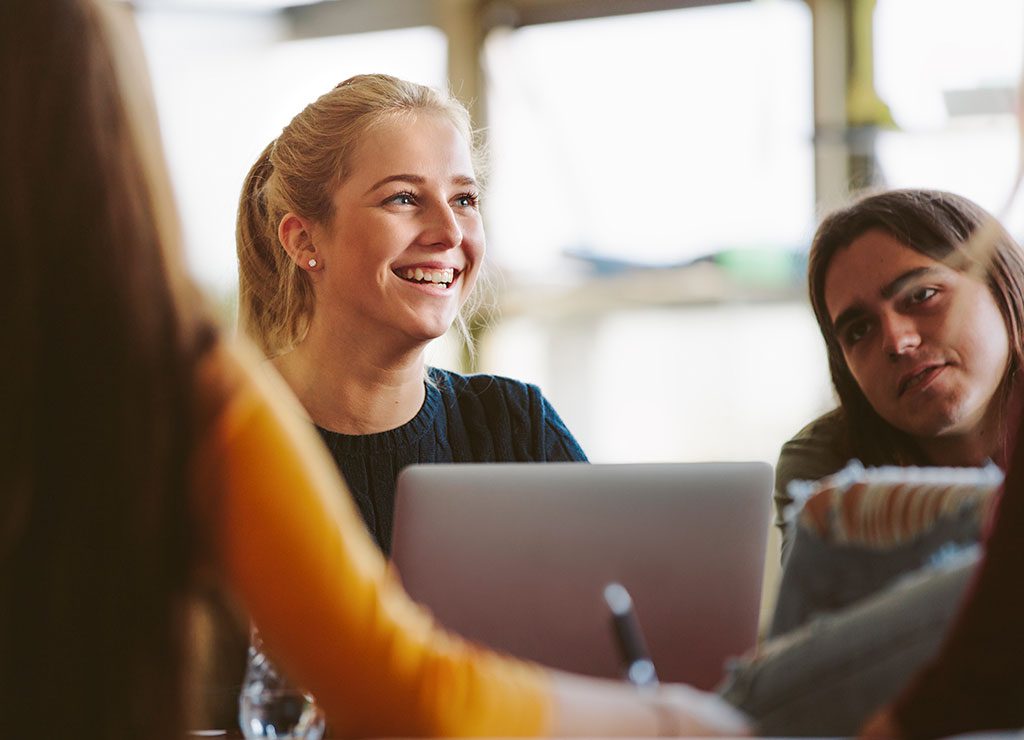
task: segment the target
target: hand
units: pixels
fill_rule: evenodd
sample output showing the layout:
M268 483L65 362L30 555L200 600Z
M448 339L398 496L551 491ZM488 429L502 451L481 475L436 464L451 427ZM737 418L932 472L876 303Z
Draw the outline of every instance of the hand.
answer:
M652 736L674 737L685 736L745 736L751 734L750 724L744 715L717 695L678 684L666 684L640 689L625 682L585 677L554 671L551 672L554 704L551 723L547 733L551 736L629 737Z
M661 715L661 734L681 736L748 736L752 732L749 720L744 714L716 694L702 691L680 684L661 685L653 698Z

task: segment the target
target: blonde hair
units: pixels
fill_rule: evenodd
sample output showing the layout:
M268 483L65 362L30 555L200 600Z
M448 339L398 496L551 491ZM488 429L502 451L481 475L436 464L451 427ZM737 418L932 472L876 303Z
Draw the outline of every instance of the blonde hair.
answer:
M467 109L450 94L380 73L351 77L307 106L283 130L279 137L266 147L245 178L239 204L236 233L236 246L239 263L239 325L269 357L280 354L300 342L307 332L314 308L313 291L307 274L295 264L279 242L278 225L289 211L325 225L333 218L332 194L349 174L352 155L363 134L384 120L397 115L426 111L444 115L459 129L475 152L473 133Z

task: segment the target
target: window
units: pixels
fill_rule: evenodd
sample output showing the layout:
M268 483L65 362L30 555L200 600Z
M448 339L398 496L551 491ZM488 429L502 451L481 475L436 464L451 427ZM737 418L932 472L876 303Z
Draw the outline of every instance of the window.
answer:
M673 264L727 248L793 248L805 242L814 222L810 13L803 1L771 1L725 5L537 26L492 35L487 47L489 125L494 175L488 195L489 236L494 257L504 267L533 274L556 268L567 252L649 264Z
M594 461L775 459L782 443L831 403L825 353L812 316L792 285L793 301L768 304L730 301L712 291L703 305L687 304L690 281L672 270L622 271L627 283L586 282L587 270L598 263L669 266L724 250L751 250L762 256L805 249L814 226L811 39L810 12L803 1L768 0L531 27L493 33L486 47L492 175L485 201L491 261L502 268L506 299L502 322L486 335L480 356L484 369L539 382ZM764 272L777 269L777 262L767 257L747 262Z
M880 134L877 155L887 187L927 187L949 190L971 198L999 215L1010 192L1017 162L1018 136L1014 97L1021 71L1021 50L1024 39L1024 4L1018 0L879 0L875 18L876 86L882 99L888 104L899 130ZM1019 204L1007 218L1007 224L1020 235L1024 223L1024 210Z

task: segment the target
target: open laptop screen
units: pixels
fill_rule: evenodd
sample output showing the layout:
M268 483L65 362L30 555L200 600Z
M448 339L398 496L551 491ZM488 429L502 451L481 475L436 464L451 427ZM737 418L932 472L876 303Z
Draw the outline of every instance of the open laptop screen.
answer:
M398 478L393 558L409 595L429 607L444 626L491 647L559 668L596 676L621 677L622 667L602 590L614 580L629 589L660 678L711 689L723 675L723 661L752 647L756 641L772 482L771 467L764 463L692 463L656 464L513 463L489 464L420 465L406 468Z

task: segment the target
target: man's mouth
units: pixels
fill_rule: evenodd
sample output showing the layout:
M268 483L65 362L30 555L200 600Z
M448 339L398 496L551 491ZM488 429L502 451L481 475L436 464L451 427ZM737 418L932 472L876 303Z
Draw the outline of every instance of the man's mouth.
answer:
M913 389L929 382L939 373L947 367L946 363L925 366L905 375L900 381L898 387L898 396L902 396L907 392Z
M441 286L445 288L450 287L461 271L454 268L434 268L408 267L406 268L397 268L393 271L396 276L406 281L421 284L427 283Z

